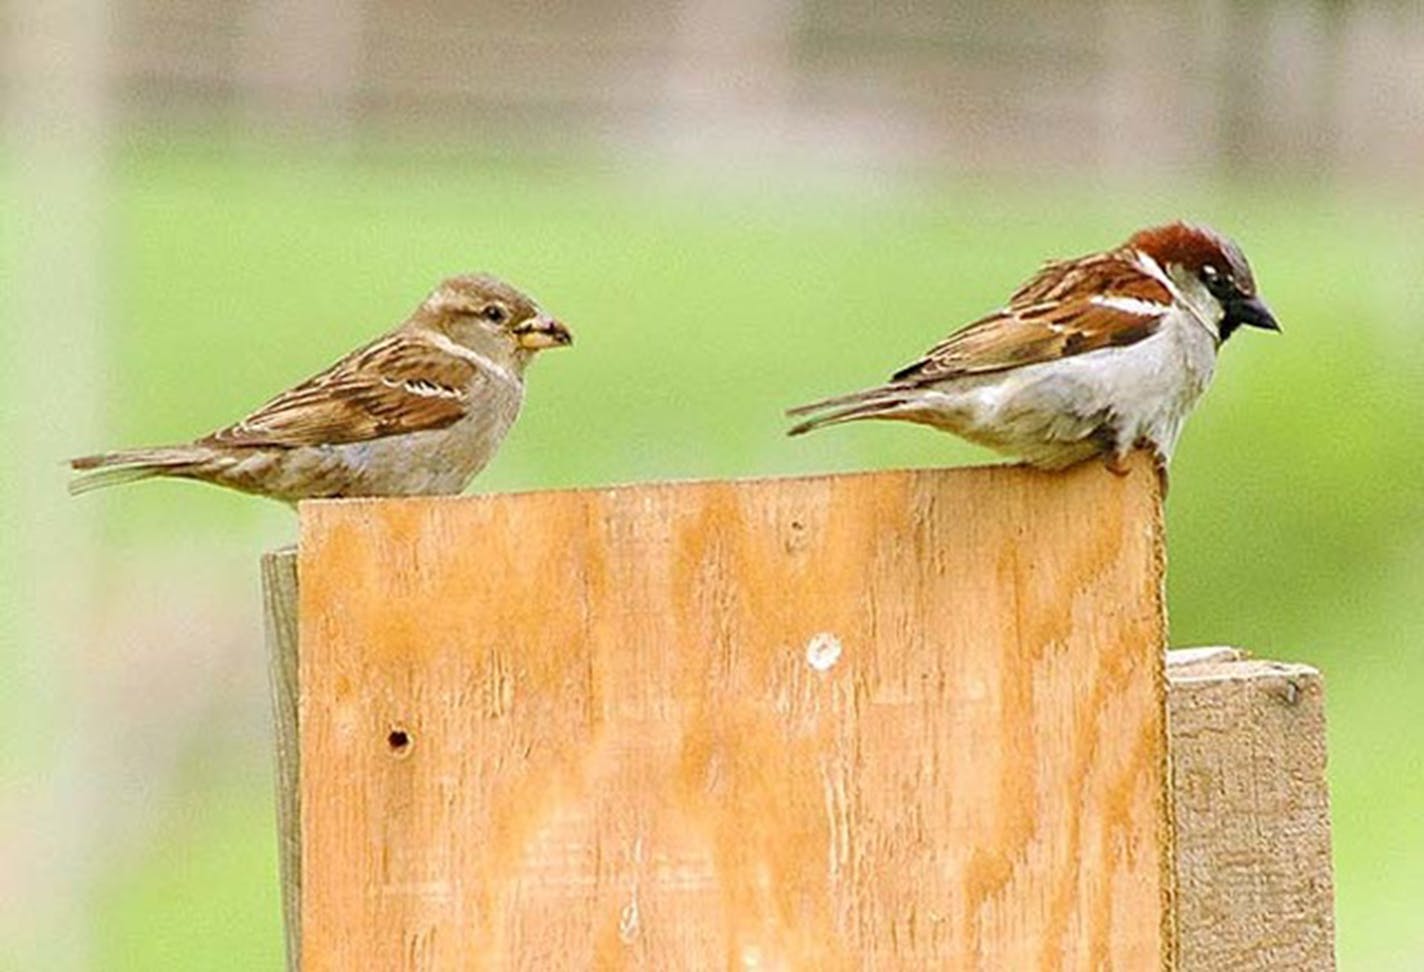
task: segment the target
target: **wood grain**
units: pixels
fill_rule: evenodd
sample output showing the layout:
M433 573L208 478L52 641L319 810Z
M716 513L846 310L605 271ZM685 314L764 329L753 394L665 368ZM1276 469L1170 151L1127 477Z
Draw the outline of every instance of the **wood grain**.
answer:
M1181 969L1241 970L1331 970L1335 968L1329 801L1326 781L1323 684L1319 672L1305 665L1242 659L1238 656L1169 665L1178 893L1179 965Z
M1004 467L448 499L303 503L300 559L302 927L304 969L578 968L1153 968L1168 964L1171 849L1165 774L1161 525L1154 478L1144 466L1122 479L1091 465L1057 477Z

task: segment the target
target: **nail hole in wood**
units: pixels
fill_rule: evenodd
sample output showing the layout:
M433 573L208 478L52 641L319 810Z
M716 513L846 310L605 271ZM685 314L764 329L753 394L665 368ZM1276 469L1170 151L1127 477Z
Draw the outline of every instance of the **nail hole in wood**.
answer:
M411 735L404 728L393 728L387 736L387 742L392 754L401 758L409 753L412 743Z

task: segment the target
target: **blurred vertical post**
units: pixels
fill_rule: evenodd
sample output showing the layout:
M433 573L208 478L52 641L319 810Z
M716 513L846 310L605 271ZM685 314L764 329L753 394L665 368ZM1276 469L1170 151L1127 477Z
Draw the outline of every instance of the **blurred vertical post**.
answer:
M325 139L346 140L352 133L356 96L359 85L366 0L312 0L296 4L281 0L257 0L246 12L241 44L241 73L252 121L307 132Z
M26 744L8 747L2 777L13 781L0 812L33 832L4 834L5 883L15 899L0 930L19 958L17 968L74 969L89 965L87 908L94 865L94 772L82 658L92 649L93 506L69 502L62 460L68 451L96 444L102 394L104 180L109 24L109 0L56 0L10 5L10 98L5 113L12 191L7 201L4 384L3 428L8 482L0 496L5 576L0 610L1 662L7 675L0 701L12 723L6 737Z

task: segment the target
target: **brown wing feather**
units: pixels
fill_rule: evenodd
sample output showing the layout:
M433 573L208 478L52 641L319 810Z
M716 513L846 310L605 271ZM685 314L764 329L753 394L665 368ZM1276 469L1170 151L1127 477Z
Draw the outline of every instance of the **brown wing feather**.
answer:
M398 333L379 340L337 362L334 366L272 399L238 423L207 436L202 442L215 444L288 447L357 442L391 435L445 427L464 417L467 389L477 373L475 366L407 334Z
M1006 308L964 327L930 349L922 359L896 372L892 379L898 382L930 382L966 375L999 371L1102 349L1130 345L1153 334L1160 325L1162 314L1140 313L1092 302L1094 294L1161 305L1165 310L1173 297L1163 284L1135 266L1128 255L1118 252L1072 261L1049 263L1015 292Z

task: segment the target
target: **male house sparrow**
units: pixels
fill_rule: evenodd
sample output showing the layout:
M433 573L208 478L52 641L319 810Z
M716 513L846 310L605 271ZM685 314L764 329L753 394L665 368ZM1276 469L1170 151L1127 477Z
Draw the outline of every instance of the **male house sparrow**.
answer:
M1151 448L1160 471L1165 471L1185 419L1211 380L1219 346L1243 325L1279 331L1279 325L1258 295L1250 267L1238 245L1208 228L1180 222L1139 231L1124 244L1106 252L1047 264L1012 295L1007 306L953 333L917 361L895 373L889 384L791 409L787 414L810 416L788 431L794 436L822 426L863 419L893 419L927 424L1051 471L1100 455L1114 472L1126 472L1125 456L1135 447Z
M571 333L522 292L489 275L465 275L446 279L397 328L280 395L235 424L188 444L105 453L70 460L74 470L89 471L70 482L71 493L159 476L196 479L292 503L304 498L458 493L493 456L519 412L524 393L524 369L538 350L571 344Z

